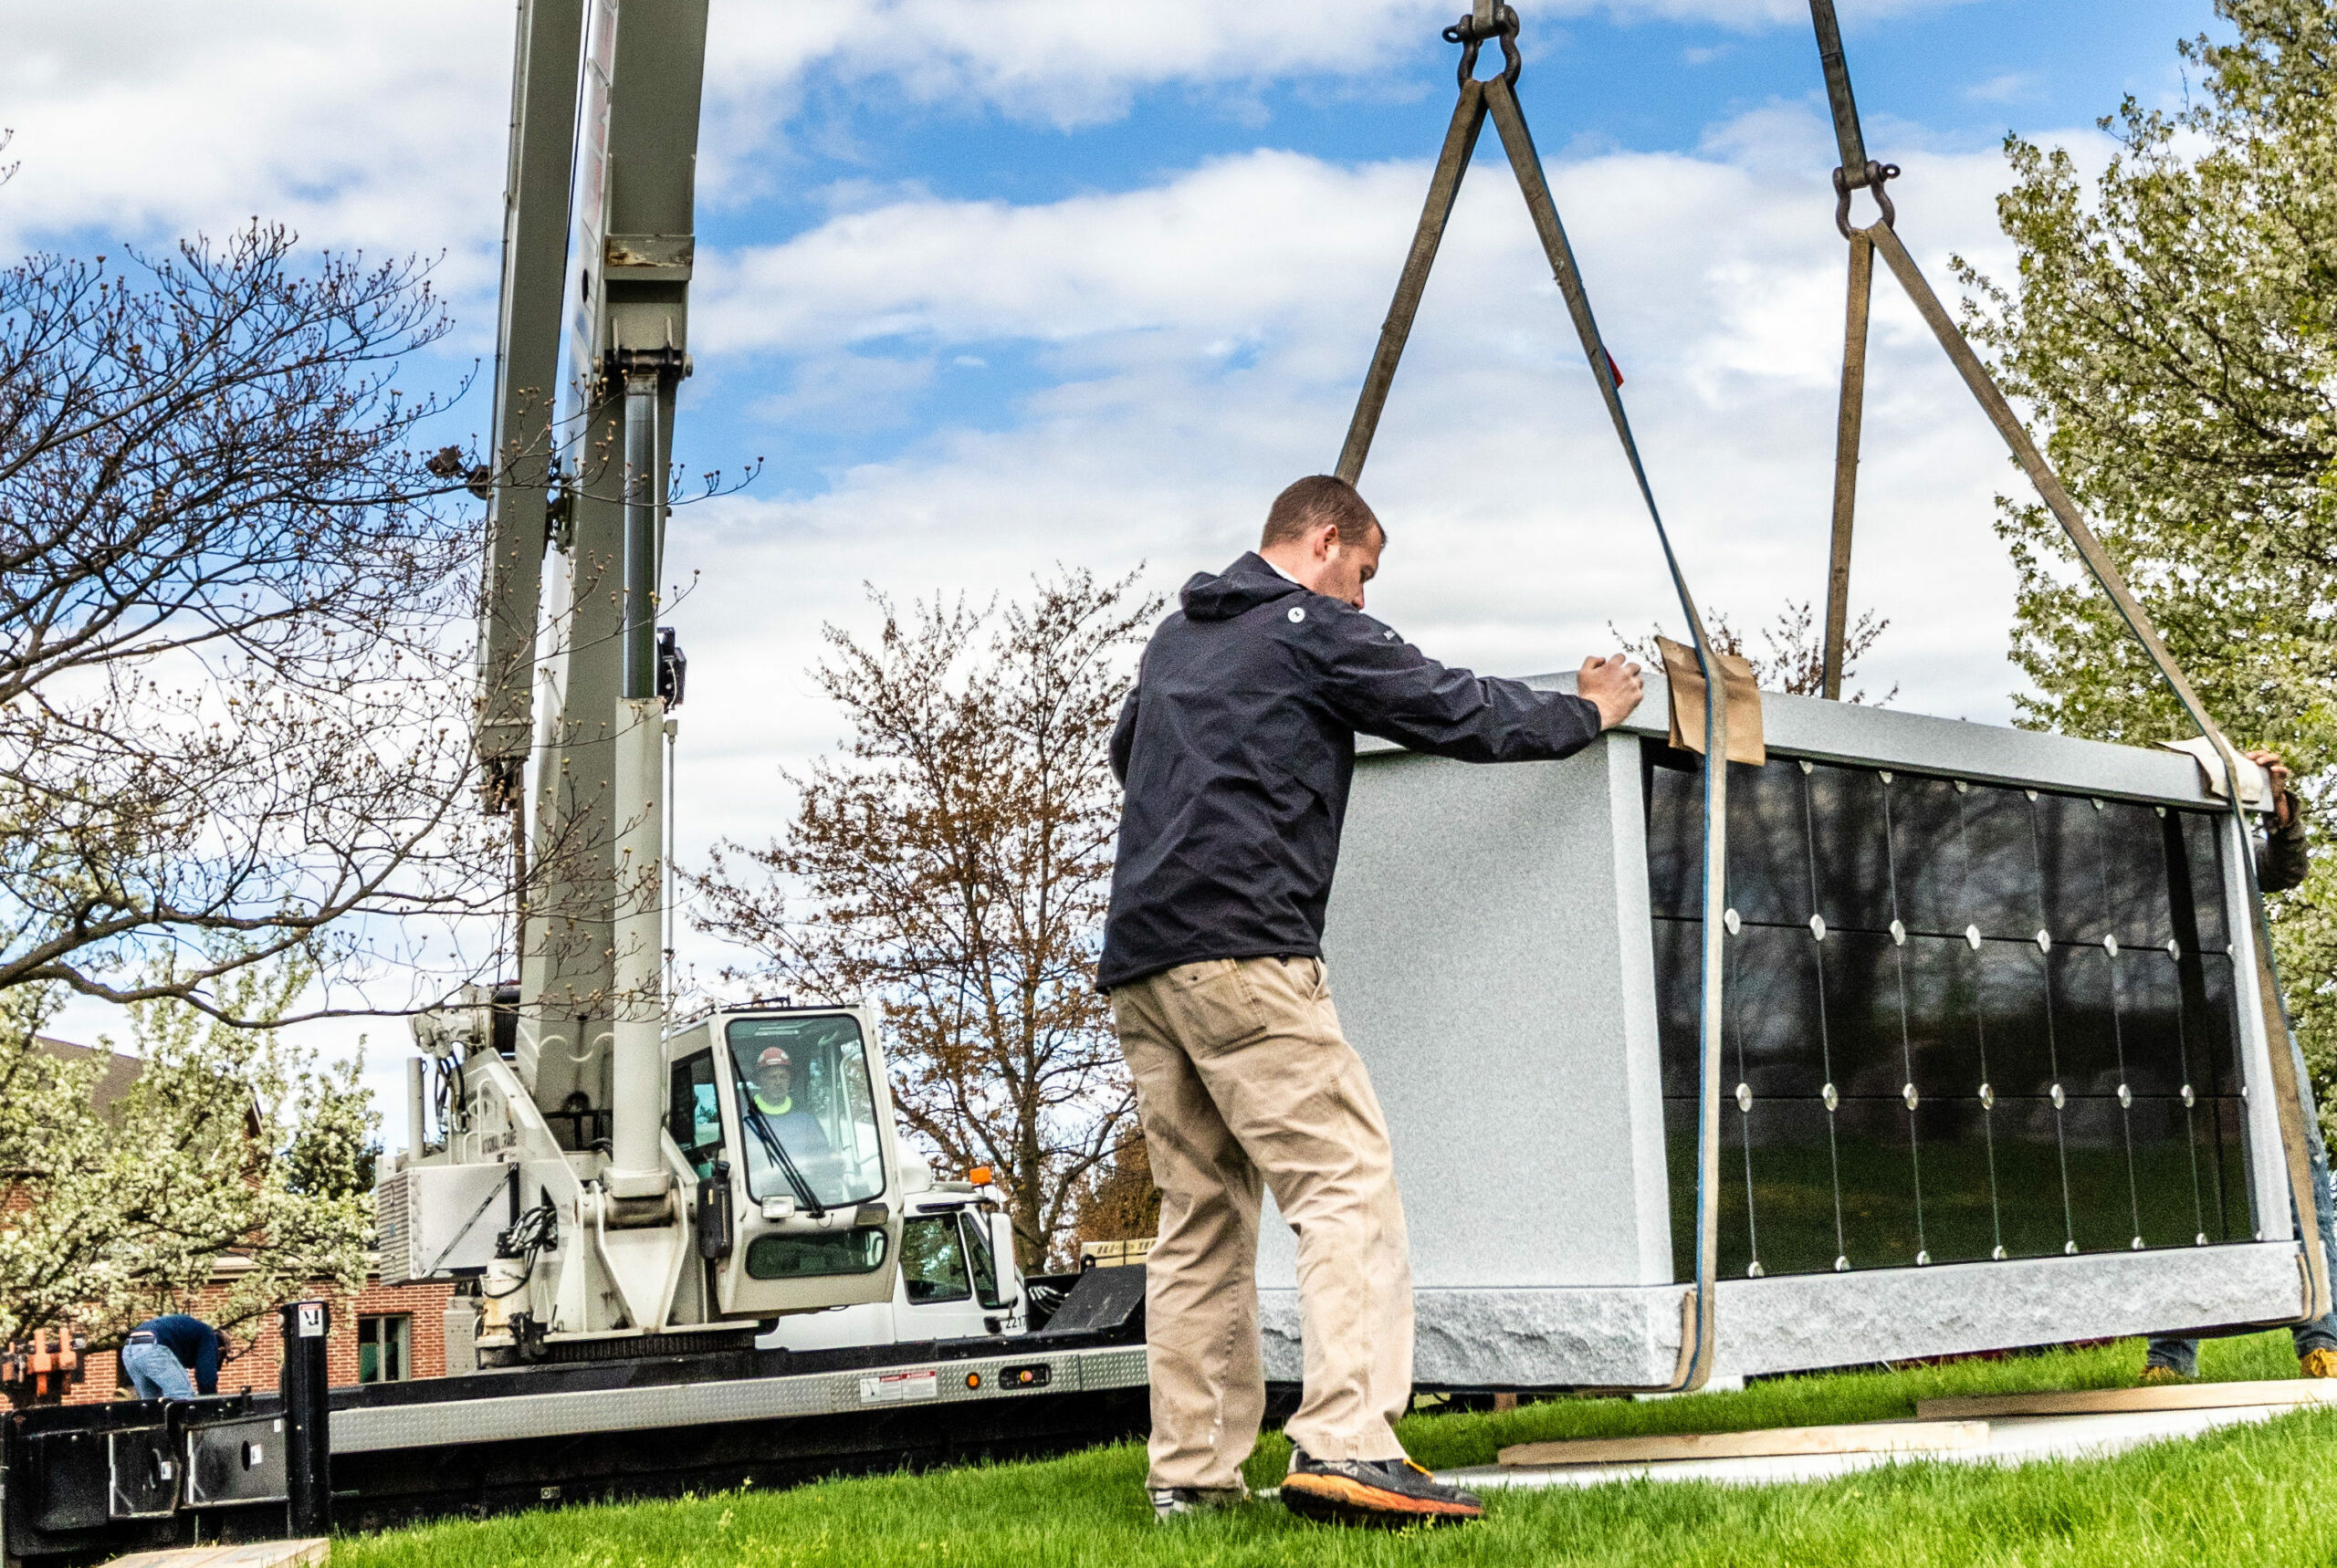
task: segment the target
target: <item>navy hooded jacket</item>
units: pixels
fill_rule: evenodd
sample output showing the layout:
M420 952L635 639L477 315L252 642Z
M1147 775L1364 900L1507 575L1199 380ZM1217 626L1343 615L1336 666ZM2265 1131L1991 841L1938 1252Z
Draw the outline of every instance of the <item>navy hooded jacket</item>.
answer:
M1187 962L1264 956L1320 956L1324 916L1337 856L1358 730L1430 754L1477 763L1562 758L1586 747L1602 729L1597 705L1570 694L1535 691L1514 681L1483 678L1431 662L1381 622L1342 601L1308 591L1250 552L1220 575L1196 574L1149 642L1112 741L1111 763L1126 789L1098 985L1105 990Z
M158 1343L169 1350L189 1374L199 1395L215 1395L218 1371L222 1354L222 1339L215 1330L202 1321L187 1314L169 1314L141 1322L132 1332L152 1333Z

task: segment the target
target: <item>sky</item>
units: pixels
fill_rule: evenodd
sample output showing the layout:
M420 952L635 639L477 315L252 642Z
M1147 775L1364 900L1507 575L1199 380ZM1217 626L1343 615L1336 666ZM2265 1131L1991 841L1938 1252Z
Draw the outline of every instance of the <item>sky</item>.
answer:
M691 675L679 727L676 852L687 866L722 838L760 844L784 827L796 771L839 739L839 717L809 680L823 624L869 630L868 597L1010 596L1064 564L1167 590L1247 549L1281 485L1334 464L1451 108L1455 0L713 0L699 165L692 378L682 390L676 461L755 477L740 491L676 511L665 564ZM1802 0L1522 0L1523 101L1614 355L1657 495L1699 600L1748 625L1823 595L1845 260L1827 178L1836 158ZM0 191L0 253L156 248L260 218L289 224L312 248L430 259L457 330L403 376L415 391L459 389L443 440L487 429L514 11L473 0L372 6L309 0L0 0L0 118L19 171ZM1433 655L1493 674L1563 669L1658 622L1680 629L1655 545L1494 139L1487 135L1457 210L1362 484L1391 536L1369 608ZM2206 0L1839 0L1871 152L1900 165L1898 232L1951 300L1953 255L2004 278L2013 259L1994 221L2007 132L2104 157L2095 121L2126 97L2175 106L2187 90L2174 41L2216 26ZM1990 525L2020 476L1888 277L1878 282L1852 599L1891 622L1860 674L1908 709L2002 723L2019 680L2006 657L2014 579ZM317 1026L322 1050L365 1049L393 1144L403 1137L403 1022ZM78 1039L119 1026L85 1006L58 1025ZM725 955L686 940L701 974Z

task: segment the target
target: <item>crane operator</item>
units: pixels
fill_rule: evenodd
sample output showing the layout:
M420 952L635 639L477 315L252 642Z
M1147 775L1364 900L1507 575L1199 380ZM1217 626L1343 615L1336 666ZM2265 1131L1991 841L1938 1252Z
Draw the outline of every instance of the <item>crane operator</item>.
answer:
M1295 482L1272 503L1260 546L1220 574L1197 574L1149 642L1112 741L1111 761L1126 789L1098 985L1109 992L1162 1205L1159 1235L1146 1262L1152 1420L1148 1490L1161 1521L1247 1500L1241 1468L1254 1445L1265 1405L1254 1282L1263 1182L1297 1233L1305 1355L1304 1400L1285 1428L1295 1448L1280 1497L1310 1519L1396 1523L1475 1519L1480 1502L1410 1462L1391 1427L1411 1402L1413 1322L1408 1247L1386 1123L1363 1064L1343 1037L1319 954L1358 730L1433 755L1476 762L1559 759L1631 714L1643 692L1638 666L1618 656L1584 662L1575 695L1438 665L1363 610L1387 538L1374 512L1345 480L1319 475Z
M795 1193L780 1160L751 1129L758 1125L783 1149L818 1202L835 1202L836 1164L833 1148L812 1111L802 1102L799 1067L786 1048L776 1044L763 1048L743 1084L750 1132L747 1141L749 1188L759 1196L785 1192L802 1201L802 1194Z

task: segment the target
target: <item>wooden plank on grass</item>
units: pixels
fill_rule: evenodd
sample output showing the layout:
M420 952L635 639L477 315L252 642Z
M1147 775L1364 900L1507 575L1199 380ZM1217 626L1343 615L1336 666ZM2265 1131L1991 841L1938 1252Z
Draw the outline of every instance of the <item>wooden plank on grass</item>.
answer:
M2161 1411L2250 1406L2337 1404L2337 1380L2283 1379L2268 1381L2153 1385L2134 1387L1934 1398L1917 1402L1920 1419L1968 1419L1983 1417Z
M1667 1434L1629 1437L1580 1439L1514 1445L1500 1449L1497 1458L1504 1467L1530 1468L1845 1453L1941 1451L1985 1446L1990 1431L1985 1421L1883 1422L1762 1429L1738 1432Z
M177 1548L141 1552L114 1559L106 1568L301 1568L328 1562L330 1542L323 1538L260 1542L207 1547Z

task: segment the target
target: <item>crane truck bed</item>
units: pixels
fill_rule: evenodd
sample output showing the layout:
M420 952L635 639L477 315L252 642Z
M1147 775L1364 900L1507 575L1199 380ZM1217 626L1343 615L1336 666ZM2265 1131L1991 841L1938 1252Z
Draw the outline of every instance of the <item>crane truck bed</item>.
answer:
M445 1515L477 1515L579 1502L790 1485L830 1476L1064 1451L1141 1432L1148 1417L1141 1268L1095 1269L1079 1277L1046 1328L1026 1334L805 1351L748 1348L646 1355L333 1390L330 1398L331 1498L336 1529L366 1531ZM147 1548L282 1535L289 1490L279 1396L249 1393L177 1403L127 1401L14 1412L0 1430L0 1542L7 1561L71 1564Z

